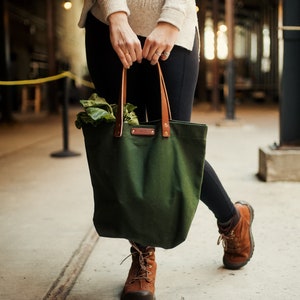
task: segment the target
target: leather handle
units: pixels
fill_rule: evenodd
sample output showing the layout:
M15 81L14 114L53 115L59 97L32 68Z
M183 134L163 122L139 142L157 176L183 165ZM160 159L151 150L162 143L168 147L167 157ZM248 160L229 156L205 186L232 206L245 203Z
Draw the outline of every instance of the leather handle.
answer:
M170 107L167 92L166 87L161 68L159 63L157 63L159 79L160 83L161 103L161 115L162 137L170 137L170 126L169 122L172 118L171 117ZM126 100L127 94L127 70L123 67L122 76L121 91L121 95L119 99L117 116L116 119L116 123L114 131L114 137L121 137L123 130L123 115L124 105L126 104L127 98Z

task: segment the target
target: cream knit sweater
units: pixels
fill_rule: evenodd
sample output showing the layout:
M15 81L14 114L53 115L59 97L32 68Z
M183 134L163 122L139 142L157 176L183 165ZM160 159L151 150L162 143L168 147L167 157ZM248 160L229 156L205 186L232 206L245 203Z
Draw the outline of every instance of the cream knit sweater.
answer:
M109 15L115 12L122 11L127 13L130 26L136 34L145 37L149 35L159 21L167 22L177 27L180 32L177 40L175 44L185 48L191 50L193 46L195 35L195 31L198 25L195 1L193 0L84 0L84 3L80 19L78 23L79 27L84 27L87 14L89 11L102 22L108 24L107 19Z

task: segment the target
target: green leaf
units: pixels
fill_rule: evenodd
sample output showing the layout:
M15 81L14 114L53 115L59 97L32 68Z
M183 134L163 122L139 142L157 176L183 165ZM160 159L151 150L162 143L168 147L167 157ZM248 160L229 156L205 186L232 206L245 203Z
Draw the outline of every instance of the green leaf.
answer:
M83 108L94 107L98 107L103 109L109 112L109 113L113 113L111 106L107 103L105 99L100 97L95 93L91 95L91 97L87 100L80 100L80 102L83 107Z
M87 107L86 109L86 113L94 120L107 119L105 120L111 119L115 119L114 115L107 111L101 108L97 107Z
M90 96L89 100L80 100L80 102L83 107L85 111L77 114L77 118L75 122L76 127L80 129L84 123L87 124L91 124L95 126L104 121L107 122L115 122L116 117L118 108L118 105L114 104L108 104L105 99L100 97L95 93ZM138 125L139 123L138 119L134 111L137 107L129 103L124 106L123 116L124 118L124 122L127 122L132 125Z

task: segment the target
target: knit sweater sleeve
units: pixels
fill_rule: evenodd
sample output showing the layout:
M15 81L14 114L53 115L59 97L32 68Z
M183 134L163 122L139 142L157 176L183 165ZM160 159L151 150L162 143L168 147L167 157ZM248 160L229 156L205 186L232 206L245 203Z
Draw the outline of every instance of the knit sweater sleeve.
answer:
M189 0L166 0L164 5L163 6L161 14L159 19L158 22L167 22L175 26L180 30L185 19L186 15L186 11L187 5Z
M125 0L97 0L98 3L101 4L101 5L103 9L103 14L105 18L106 21L108 17L108 16L112 14L113 13L122 11L127 13L129 16L130 12L129 9L127 5L127 1Z

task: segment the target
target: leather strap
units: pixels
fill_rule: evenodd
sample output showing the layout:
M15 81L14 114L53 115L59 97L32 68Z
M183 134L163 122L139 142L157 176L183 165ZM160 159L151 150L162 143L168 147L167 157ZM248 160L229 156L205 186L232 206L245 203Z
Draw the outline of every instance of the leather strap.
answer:
M162 117L161 115L162 137L170 137L170 126L169 122L172 118L171 117L170 107L167 92L166 87L161 68L159 63L157 63L159 79L160 83L161 101L161 111ZM119 99L117 116L116 119L116 123L114 131L114 137L121 137L123 130L123 115L124 105L126 104L127 90L127 70L123 67L122 76L121 91L121 95Z

